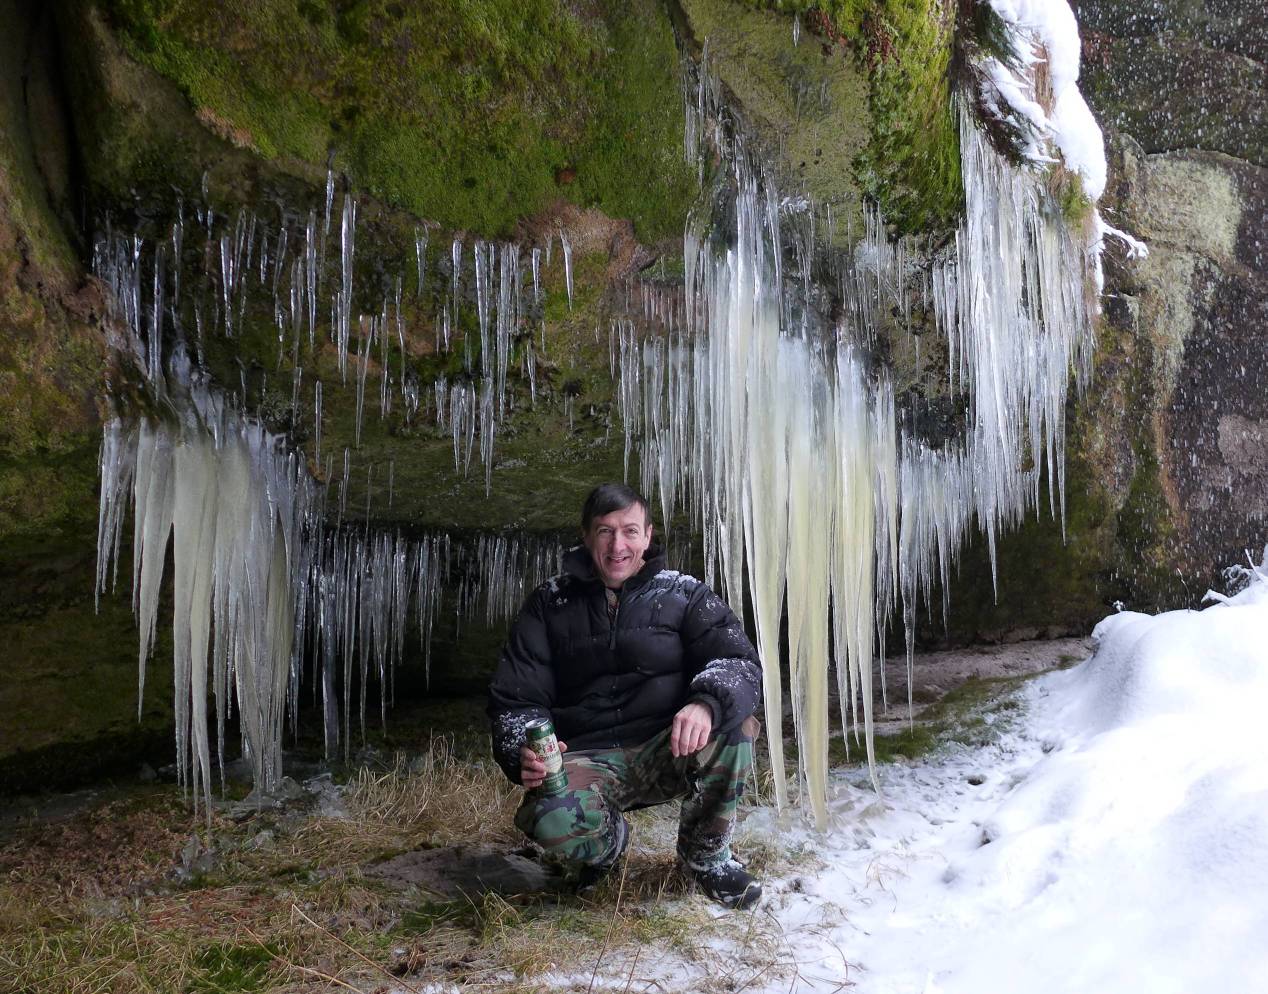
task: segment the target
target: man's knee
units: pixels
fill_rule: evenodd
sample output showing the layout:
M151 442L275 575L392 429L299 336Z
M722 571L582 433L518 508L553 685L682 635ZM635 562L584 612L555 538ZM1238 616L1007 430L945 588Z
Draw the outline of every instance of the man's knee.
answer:
M555 859L566 862L588 863L600 859L610 847L610 816L607 803L598 790L565 790L562 794L538 796L534 792L527 795L516 816L516 826Z
M746 767L752 763L752 746L761 729L761 725L756 716L751 715L737 726L726 732L716 735L700 750L692 756L693 764L697 770L706 770L717 767Z

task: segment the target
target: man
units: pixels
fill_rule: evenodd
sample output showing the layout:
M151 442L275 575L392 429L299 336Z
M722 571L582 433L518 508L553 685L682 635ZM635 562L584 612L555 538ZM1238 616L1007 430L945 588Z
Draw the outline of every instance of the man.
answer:
M758 727L753 714L760 696L761 672L758 656L733 611L702 582L666 568L664 551L653 545L647 500L630 487L609 482L592 490L582 511L583 545L564 555L564 573L546 582L529 597L512 630L491 685L489 711L495 757L510 779L528 789L515 823L575 880L583 884L598 879L622 858L629 836L622 812L682 797L677 853L706 894L729 907L746 908L760 900L761 886L732 856L729 843ZM547 771L536 753L526 745L525 724L538 718L551 718L558 736L568 782L563 793L548 796L537 790Z

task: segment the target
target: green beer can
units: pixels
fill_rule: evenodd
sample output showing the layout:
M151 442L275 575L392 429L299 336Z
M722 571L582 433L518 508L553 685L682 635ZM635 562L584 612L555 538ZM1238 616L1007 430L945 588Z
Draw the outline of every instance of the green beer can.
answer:
M536 752L546 765L546 775L539 789L545 794L552 795L562 793L567 785L567 775L564 770L562 758L552 720L546 718L531 720L525 726L528 746Z

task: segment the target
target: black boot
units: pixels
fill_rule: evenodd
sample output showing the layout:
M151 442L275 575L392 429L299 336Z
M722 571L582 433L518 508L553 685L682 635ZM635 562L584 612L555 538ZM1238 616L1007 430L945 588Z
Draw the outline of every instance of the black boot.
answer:
M697 883L706 895L724 906L740 910L752 907L762 898L762 884L745 870L740 862L732 858L718 866L703 870L692 868L692 873Z

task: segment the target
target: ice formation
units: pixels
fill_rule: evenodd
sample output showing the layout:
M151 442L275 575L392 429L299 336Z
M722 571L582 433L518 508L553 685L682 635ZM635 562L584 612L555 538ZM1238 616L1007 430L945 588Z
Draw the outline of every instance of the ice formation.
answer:
M415 538L362 528L329 528L325 522L325 494L290 447L197 379L176 388L188 400L178 421L109 422L102 440L97 593L113 585L128 508L133 518L133 603L140 630L139 670L142 683L157 631L160 591L171 543L177 766L181 781L198 798L209 799L212 780L207 702L214 701L219 765L224 766L226 716L235 712L255 783L267 791L281 775L284 714L297 714L301 682L310 676L320 691L328 756L365 732L368 689L377 683L384 719L396 666L404 657L407 633L416 628L425 665L429 665L432 634L449 585L456 588L453 607L458 622L475 617L490 625L509 622L531 588L558 570L562 549L557 541L527 535L491 534L456 540L440 532Z
M412 307L417 311L435 303L436 352L444 353L461 344L465 379L435 389L435 425L451 428L457 469L469 474L472 453L478 453L487 491L491 488L498 427L511 409L507 375L522 361L533 381L533 404L537 403L536 356L529 341L513 356L513 342L525 332L529 313L543 313L542 252L539 246L454 238L442 259L429 259L430 232L422 226L414 233L412 271L360 279L357 252L358 211L355 196L346 193L337 209L332 178L327 183L324 222L315 208L304 215L285 209L275 225L244 209L228 217L201 203L194 212L203 243L195 285L181 294L182 264L189 267L195 246L181 205L170 231L160 239L120 233L109 223L94 245L93 270L112 290L118 318L130 331L127 341L146 380L158 389L163 380L165 343L185 340L197 356L207 334L236 337L262 310L271 315L277 338L277 369L293 377L292 427L311 431L320 466L321 383L315 383L312 425L297 401L301 368L328 344L317 342L318 329L325 327L342 385L352 387L355 397L354 447L359 447L366 415L376 406L380 420L399 402L411 422L428 400L406 360L406 284L414 284ZM562 226L556 232L563 247L561 273L570 307L573 293L572 243ZM239 402L246 404L248 391L263 399L265 382L250 385L243 370ZM442 293L427 294L428 275L436 269L448 280ZM474 311L476 334L460 332L461 315ZM327 265L325 246L329 237L338 254ZM545 350L545 321L541 321L541 350ZM192 308L193 328L184 327Z
M424 665L429 668L432 633L450 588L458 626L473 617L494 625L512 619L528 590L558 568L561 547L555 538L500 534L453 539L443 533L406 537L352 525L370 517L375 467L366 464L366 507L348 508L352 450L343 449L333 528L326 518L327 491L309 475L303 454L248 412L267 395L267 375L250 384L244 369L234 395L212 387L197 362L208 335L238 336L263 310L273 316L279 373L289 366L291 426L311 429L314 463L332 480L338 456L323 449L323 383L314 377L311 405L303 399L303 361L332 345L339 378L355 395L354 446L359 446L368 404L384 419L398 400L411 421L426 406L437 428L451 433L455 471L467 474L477 451L490 487L498 423L507 415L511 344L530 305L540 310L544 296L539 248L453 239L443 260L429 261L427 227L414 232L414 302L436 301L437 351L457 345L460 309L474 307L478 339L462 336L467 376L452 382L441 376L425 394L406 362L403 276L389 276L370 288L357 278L357 200L348 193L337 204L332 174L326 183L324 211L283 212L275 227L246 210L227 217L200 203L189 233L183 204L167 236L149 241L107 227L94 246L93 269L110 290L122 339L117 342L167 414L107 424L102 441L97 594L114 581L128 508L133 509L133 605L140 626L139 677L142 689L157 630L159 594L171 542L178 770L196 799L209 796L212 769L206 702L213 701L222 762L226 717L236 713L256 784L268 790L280 776L283 716L296 713L306 660L321 698L328 755L364 731L367 688L377 682L382 712L390 698L394 666L403 658L407 628L417 627ZM182 279L182 263L201 235L201 269ZM448 278L433 299L425 294L433 267ZM571 246L561 228L567 290L571 298ZM523 256L531 259L532 287L525 290ZM394 486L394 467L388 463L388 502Z
M142 689L158 626L160 594L171 548L174 687L178 774L197 802L209 802L213 768L207 702L214 706L219 767L224 768L226 720L236 714L255 785L270 790L281 775L284 717L297 715L301 683L309 677L320 691L328 756L365 733L368 688L377 683L383 717L408 632L416 628L424 664L429 667L432 633L449 587L456 590L452 607L458 624L471 617L490 625L509 622L531 588L558 570L562 548L556 540L532 535L488 534L455 539L441 532L416 536L326 524L326 490L311 477L301 454L205 381L179 346L157 384L176 417L108 422L102 439L97 576L97 595L115 585L126 520L131 509L133 605L139 628L139 678Z
M828 218L804 197L785 197L761 167L704 71L687 103L689 149L703 175L719 149L723 165L708 202L687 226L685 295L680 312L646 296L643 317L660 331L641 339L622 324L610 336L628 459L637 446L641 485L659 499L665 519L685 509L703 533L707 575L717 576L732 603L740 603L745 576L766 671L767 726L780 728L784 691L778 676L780 617L786 609L789 679L804 792L820 825L825 821L830 659L835 668L842 732L862 743L871 760L872 671L892 610L902 611L910 654L918 602L928 603L936 580L946 596L948 573L971 524L984 530L993 564L996 536L1039 505L1042 478L1052 513L1060 516L1064 502L1064 415L1072 368L1080 387L1089 376L1093 345L1089 286L1095 285L1095 247L1071 231L1037 170L1012 166L995 152L967 109L960 112L966 214L950 249L924 259L916 246L889 240L875 212L851 254L833 253L823 239ZM946 346L945 388L967 399L962 436L931 447L899 415L890 374L867 358L890 315L909 328L911 298L928 300ZM845 303L841 316L828 314L819 273L826 266ZM788 799L779 736L769 737L777 800Z
M1083 385L1089 373L1100 238L1113 230L1096 221L1090 238L1071 231L1037 169L1010 165L995 152L963 103L960 113L966 216L949 247L932 254L913 242L890 239L875 209L849 252L834 248L832 210L779 190L725 108L708 72L687 88L687 150L707 188L685 236L685 287L641 283L609 330L610 360L624 435L626 469L660 505L664 522L685 511L702 534L706 569L735 605L748 590L763 659L768 726L780 728L785 690L794 705L804 798L824 821L830 686L835 682L842 733L871 756L872 676L890 615L900 610L910 651L917 610L938 584L945 599L953 559L973 523L984 530L993 561L996 536L1040 504L1043 478L1054 515L1064 507L1064 415L1069 384ZM337 204L331 178L322 212L283 213L275 226L244 211L229 219L200 204L190 233L182 209L168 236L148 242L109 230L94 248L94 269L112 290L136 367L177 417L108 427L103 439L98 588L114 573L127 505L135 521L133 582L142 672L153 642L168 535L175 551L178 750L182 774L195 793L208 790L211 769L205 705L210 691L222 733L232 698L258 782L267 788L279 774L282 713L295 708L308 659L323 702L329 752L364 726L366 688L377 680L385 707L408 627L416 624L426 653L446 585L455 590L458 618L507 619L534 584L557 568L558 545L511 537L407 537L354 526L362 511L346 507L351 452L343 453L336 528L323 515L326 497L296 453L249 415L246 371L237 399L214 394L188 367L208 334L237 335L263 300L276 327L279 369L289 369L292 424L303 429L311 412L316 464L322 458L322 382L302 404L304 366L327 333L340 377L356 397L355 441L359 444L369 388L384 418L399 401L408 418L428 417L451 437L455 472L467 473L477 452L489 489L498 427L514 404L507 379L517 361L536 403L538 351L522 329L543 309L542 265L551 265L553 236L542 247L453 239L431 260L429 230L415 231L409 279L390 274L370 287L357 282L357 203L349 193ZM1016 60L986 67L1002 99L1034 126L1036 163L1060 154L1094 196L1103 184L1104 155L1078 95L1066 20L1039 5L995 0L994 7L1015 35ZM941 388L963 406L964 429L955 438L931 441L917 431L874 351L883 335L904 334L919 358L920 338L911 330L913 299L932 312L947 360ZM406 285L416 307L435 306L436 351L462 350L464 374L422 385L404 360ZM181 262L198 234L205 242L200 286L181 285ZM777 800L789 801L780 736L770 736ZM1032 78L1040 43L1052 63L1053 93L1036 91ZM559 230L565 290L573 301L572 242ZM780 624L788 618L789 685L779 681ZM475 333L462 334L459 314L472 303ZM325 452L328 480L338 455Z

